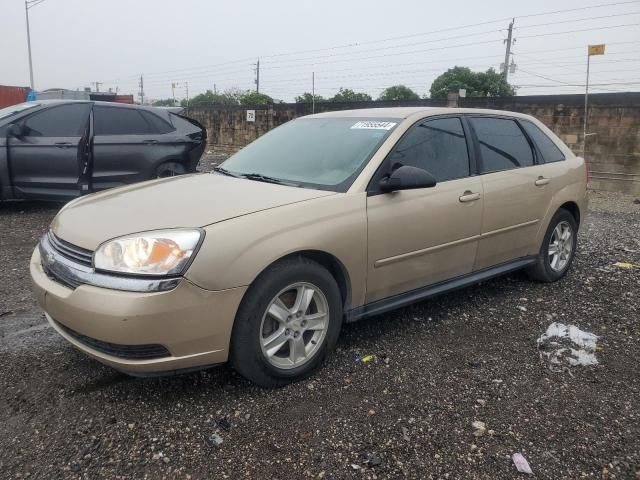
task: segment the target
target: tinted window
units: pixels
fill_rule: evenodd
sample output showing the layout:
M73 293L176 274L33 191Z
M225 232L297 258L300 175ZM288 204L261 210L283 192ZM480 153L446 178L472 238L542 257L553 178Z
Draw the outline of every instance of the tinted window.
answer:
M541 153L545 163L560 161L565 159L565 156L552 140L539 128L533 123L526 121L522 121L522 125L524 129L537 146Z
M469 176L469 161L465 137L460 118L444 118L424 122L411 128L403 138L397 144L390 156L391 167L397 164L419 167L431 173L438 182Z
M72 137L81 136L84 128L86 127L90 106L89 104L67 104L48 108L32 115L25 120L24 124L28 129L28 136L59 137Z
M139 111L151 127L154 133L163 134L168 133L174 130L174 129L169 123L158 116L150 112L144 111Z
M471 122L477 135L480 146L482 158L482 172L488 172L504 170L533 165L533 153L531 147L519 126L513 120L493 118L470 118Z
M133 109L118 107L109 107L95 106L94 111L95 135L121 135L144 134L153 133L149 124L137 109Z

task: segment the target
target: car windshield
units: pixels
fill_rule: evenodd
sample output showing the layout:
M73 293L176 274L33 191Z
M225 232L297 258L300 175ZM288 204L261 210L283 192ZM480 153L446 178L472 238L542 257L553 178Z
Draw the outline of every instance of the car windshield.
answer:
M14 105L4 108L0 109L0 120L15 114L19 113L28 109L33 108L40 106L41 105L37 103L28 102Z
M399 119L379 118L352 118L304 118L291 121L269 132L228 159L218 171L229 175L244 176L253 180L289 184L303 187L337 191L346 191L368 161L382 143L399 123Z

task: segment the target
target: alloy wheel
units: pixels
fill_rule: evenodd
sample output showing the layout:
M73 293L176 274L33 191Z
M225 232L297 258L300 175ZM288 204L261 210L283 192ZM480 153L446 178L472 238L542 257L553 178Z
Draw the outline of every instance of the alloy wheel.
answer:
M552 234L549 244L548 256L551 269L557 272L562 271L568 264L571 258L573 251L573 233L571 225L566 221L561 221L556 226Z
M319 351L326 336L330 319L328 302L324 293L315 285L304 282L298 282L290 285L281 290L269 303L263 316L260 328L260 343L263 355L270 364L281 369L291 369L299 367L312 359Z

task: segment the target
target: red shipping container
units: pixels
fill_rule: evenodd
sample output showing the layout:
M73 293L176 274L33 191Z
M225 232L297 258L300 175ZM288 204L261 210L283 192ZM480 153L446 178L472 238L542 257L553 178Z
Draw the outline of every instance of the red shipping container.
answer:
M134 102L133 95L116 95L115 98L115 102L129 104L133 104Z
M29 87L24 87L8 86L0 85L0 108L2 108L20 103L25 102L30 89Z

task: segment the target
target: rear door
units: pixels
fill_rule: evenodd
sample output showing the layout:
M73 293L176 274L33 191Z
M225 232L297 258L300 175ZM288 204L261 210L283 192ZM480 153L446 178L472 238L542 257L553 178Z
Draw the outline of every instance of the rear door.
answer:
M19 198L60 199L79 196L78 178L82 157L86 151L86 130L89 119L91 103L68 103L70 104L55 105L38 111L20 121L26 127L26 135L21 138L12 137L7 139L12 179L14 190Z
M482 219L482 232L478 247L478 251L474 269L479 270L529 255L548 205L549 195L546 182L542 181L543 174L537 161L533 146L516 119L503 117L473 116L467 119L475 135L479 152L479 163L484 193L484 205Z
M472 155L461 120L455 116L419 121L400 139L372 181L367 201L368 231L368 258L367 303L470 273L473 267L481 227L482 207L482 183L479 177L473 175ZM385 193L381 193L377 188L377 180L399 165L420 167L430 172L437 180L436 187Z
M99 190L144 180L150 177L158 158L162 157L163 146L162 135L143 115L139 109L116 106L95 105L93 109L94 130L93 149L93 189Z

